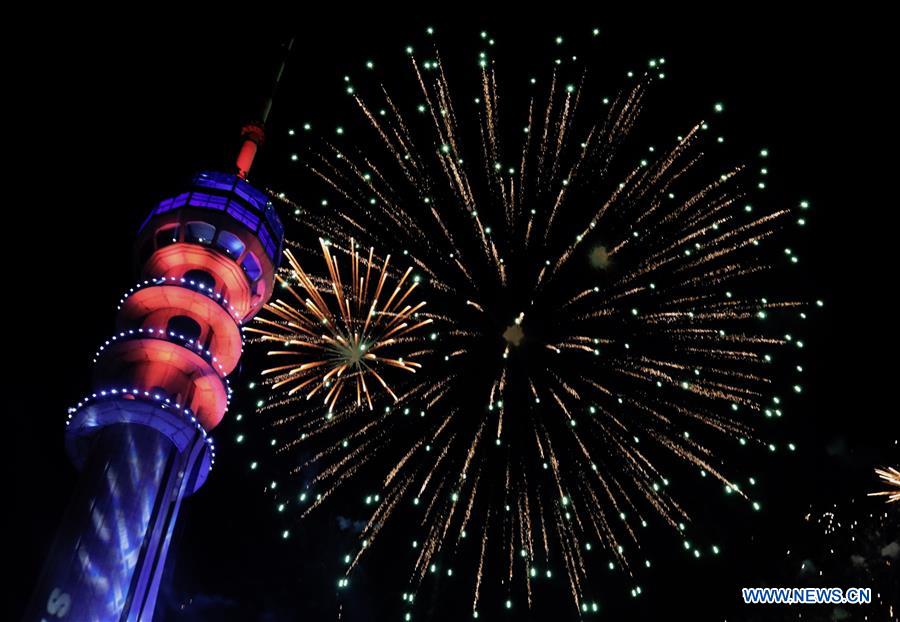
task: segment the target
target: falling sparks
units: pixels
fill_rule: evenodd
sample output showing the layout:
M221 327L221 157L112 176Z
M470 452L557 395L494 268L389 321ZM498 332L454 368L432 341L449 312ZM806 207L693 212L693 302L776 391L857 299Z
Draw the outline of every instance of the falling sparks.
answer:
M870 493L869 496L887 496L887 503L891 503L900 501L900 470L892 467L881 469L876 468L875 472L882 481L891 488L881 491Z
M726 455L750 443L775 452L778 446L754 438L752 418L781 415L782 366L772 364L773 352L787 360L804 342L779 331L778 317L802 315L796 300L765 295L764 287L782 256L773 239L795 220L791 208L744 210L746 188L758 192L747 166L721 167L704 152L706 121L685 126L681 135L634 158L635 126L664 60L657 59L614 97L591 92L583 72L555 62L542 90L531 77L531 96L519 105L502 99L494 59L484 51L477 58L478 91L465 98L451 88L444 62L436 49L423 58L410 46L411 82L398 97L385 86L347 89L364 127L348 123L302 159L307 171L324 184L327 197L298 215L299 241L315 235L332 241L323 247L335 311L329 310L318 286L289 254L293 279L285 280L287 296L271 304L258 332L267 341L286 342L289 364L267 371L284 394L265 405L287 437L278 450L289 455L299 442L318 438L315 452L292 470L318 491L315 503L301 506L304 516L351 479L379 483L380 501L362 533L347 574L392 522L413 523L410 590L457 558L476 560L469 585L473 617L483 611L487 584L511 596L502 602L531 607L539 581L562 576L578 611L597 611L587 575L593 565L620 569L629 576L651 562L639 556L639 531L653 519L683 536L690 516L669 487L673 472L688 471L710 479L757 511L764 506L727 473ZM360 261L355 241L401 255L420 274L431 312L409 302L408 277L372 254ZM352 276L344 283L329 247L344 249L351 256ZM305 410L292 396L325 392L325 411ZM378 369L389 367L408 373L389 384ZM342 405L338 400L344 386L354 386L356 398ZM371 394L372 384L384 388L385 401ZM688 545L690 557L701 558L700 547ZM390 278L397 280L389 297L383 290ZM724 104L714 105L715 117L725 116Z

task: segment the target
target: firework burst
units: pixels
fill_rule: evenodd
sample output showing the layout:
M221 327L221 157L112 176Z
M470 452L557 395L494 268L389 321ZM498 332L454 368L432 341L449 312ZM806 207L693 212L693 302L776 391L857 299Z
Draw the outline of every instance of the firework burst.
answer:
M263 376L274 376L268 383L274 389L284 389L287 398L304 391L306 400L322 391L329 413L333 411L347 384L355 394L355 405L360 406L364 403L372 410L373 404L367 377L397 401L398 397L383 376L382 369L393 368L413 373L422 366L414 360L415 351L405 357L393 353L400 346L416 343L416 331L432 322L430 318L416 319L426 302L408 302L419 281L410 278L411 268L406 270L394 285L389 282L390 255L377 267L373 261L374 249L370 249L367 259L361 257L354 242L350 244L350 279L346 285L342 279L338 261L332 254L327 243L322 239L321 247L329 278L319 285L303 268L291 252L285 253L289 263L288 275L277 277L287 295L265 306L266 315L257 319L257 325L246 330L260 336L259 341L282 343L285 349L268 351L268 355L287 359L287 363L263 370ZM325 297L334 298L330 305Z
M887 503L891 503L900 501L900 469L889 467L884 469L875 469L875 472L883 482L886 485L890 487L889 489L872 493L868 496L887 496Z
M598 610L588 590L588 571L594 564L621 570L637 596L636 567L651 566L637 534L653 520L668 525L683 536L689 516L668 487L680 467L719 481L726 491L760 509L740 481L727 477L720 449L756 444L775 452L776 446L753 437L750 418L782 416L777 351L786 359L805 344L790 333L776 334L771 315L806 317L793 297L764 295L776 264L797 262L792 250L772 252L773 237L794 218L792 210L753 207L746 194L766 185L741 166L721 169L704 156L708 124L699 121L664 147L646 146L635 156L635 125L652 83L663 77L660 58L614 97L591 92L583 70L556 62L542 88L534 77L521 107L506 104L501 124L500 88L493 61L485 51L478 57L476 91L461 107L437 50L423 58L408 50L413 94L397 97L383 86L369 99L348 81L347 89L369 129L344 129L302 158L330 195L313 207L293 203L301 239L312 234L354 254L355 239L404 256L428 290L433 331L417 354L423 371L399 384L386 407L360 413L360 399L336 410L333 386L327 413L305 410L278 392L260 408L273 413L282 453L293 457L299 442L312 442L313 452L289 471L303 482L299 498L278 498L278 504L298 504L303 517L354 478L375 489L365 502L376 506L346 561L347 577L391 522L412 523L410 594L432 573L452 573L454 560L471 560L471 613L477 618L486 587L507 593L506 609L519 597L531 607L537 584L561 574L580 613ZM320 347L305 347L294 355L297 368L332 359L330 370L347 367L346 356L316 357ZM282 322L295 321L287 305L270 306ZM284 377L295 392L306 380ZM686 546L693 557L701 557L700 544ZM267 338L282 340L278 327ZM295 242L297 253L311 251Z

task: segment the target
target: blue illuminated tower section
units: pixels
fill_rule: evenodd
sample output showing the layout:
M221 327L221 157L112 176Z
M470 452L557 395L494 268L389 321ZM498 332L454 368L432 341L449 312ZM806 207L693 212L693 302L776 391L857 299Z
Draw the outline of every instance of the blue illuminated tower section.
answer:
M76 493L67 511L37 587L26 620L71 620L79 622L151 621L172 532L183 500L202 486L216 461L215 449L210 434L226 413L231 392L227 380L238 364L243 346L241 326L251 319L269 299L282 250L283 228L270 199L245 180L263 135L263 123L245 126L235 174L206 171L195 176L187 190L156 205L139 229L135 255L141 271L140 281L119 300L116 331L101 345L94 358L94 390L69 411L66 430L66 450L81 472Z

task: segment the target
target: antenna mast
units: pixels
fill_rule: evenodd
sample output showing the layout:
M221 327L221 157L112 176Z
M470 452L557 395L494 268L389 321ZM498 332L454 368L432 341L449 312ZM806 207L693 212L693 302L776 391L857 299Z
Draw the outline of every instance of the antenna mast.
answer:
M260 145L265 141L265 128L273 103L275 95L294 44L294 38L291 38L285 47L284 54L276 74L271 93L265 104L259 121L252 122L243 127L241 135L242 143L236 162L237 176L242 179L246 179Z

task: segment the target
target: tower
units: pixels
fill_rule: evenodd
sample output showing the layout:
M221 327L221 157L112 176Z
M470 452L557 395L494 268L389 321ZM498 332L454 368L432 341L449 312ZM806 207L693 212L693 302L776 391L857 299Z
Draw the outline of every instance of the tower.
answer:
M243 344L241 326L251 319L270 297L282 249L283 228L271 201L245 179L264 136L264 127L271 105L270 97L260 121L244 127L235 173L200 172L186 191L158 203L139 228L135 252L141 280L119 300L115 333L100 346L94 359L93 391L69 410L66 426L66 450L80 472L78 485L48 557L25 618L29 621L71 620L80 622L151 621L167 553L182 501L202 486L216 462L211 432L225 416L231 393L227 379L239 363ZM276 87L285 65L283 61L276 77Z

